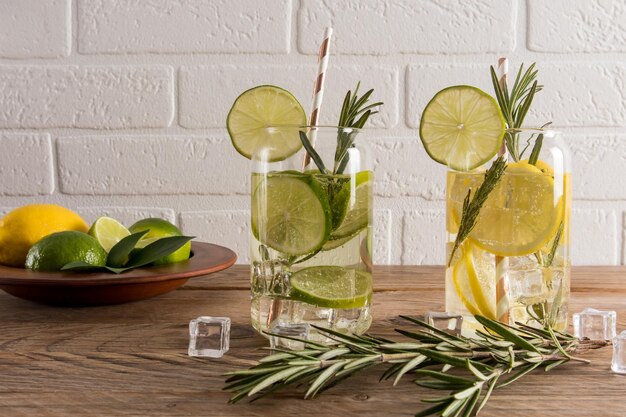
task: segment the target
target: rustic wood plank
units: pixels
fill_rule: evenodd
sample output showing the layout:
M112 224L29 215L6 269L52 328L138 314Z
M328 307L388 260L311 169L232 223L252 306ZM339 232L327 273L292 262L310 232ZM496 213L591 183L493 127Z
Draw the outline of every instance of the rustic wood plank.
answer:
M413 385L408 379L393 389L388 381L379 384L377 371L369 371L311 401L301 401L302 390L289 390L252 404L227 405L228 394L221 391L224 372L245 366L263 355L259 348L266 345L266 340L254 332L249 324L248 268L239 265L223 272L191 281L180 290L155 298L125 305L84 308L52 308L17 299L0 293L0 416L167 416L208 415L285 416L297 414L319 415L408 416L421 409L420 398L434 394ZM608 348L588 354L592 365L571 364L546 375L539 373L530 375L516 384L498 391L481 416L626 416L625 377L609 373L611 352ZM402 323L397 314L417 314L443 308L443 269L439 267L381 267L376 270L373 333L388 336ZM575 268L570 309L576 311L587 305L618 310L618 329L626 328L626 267ZM191 358L186 355L188 337L187 322L198 315L229 315L233 321L230 352L221 360Z

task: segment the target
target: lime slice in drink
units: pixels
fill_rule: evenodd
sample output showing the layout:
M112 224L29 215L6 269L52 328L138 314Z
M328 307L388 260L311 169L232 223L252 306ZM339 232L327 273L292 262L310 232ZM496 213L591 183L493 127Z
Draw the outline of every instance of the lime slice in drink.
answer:
M505 131L505 122L497 103L490 95L474 87L468 86L453 86L440 91L431 100L427 105L422 115L420 125L420 137L427 152L432 159L453 169L461 171L468 171L484 164L490 160L500 149Z
M350 241L356 237L356 235L348 235L350 236L334 239L330 239L325 243L324 244L322 248L323 251L327 251L335 249L342 246Z
M339 224L332 232L331 237L334 240L354 235L366 227L370 223L372 214L371 210L372 206L373 178L371 171L362 171L357 173L355 181L347 182L343 187L337 199L338 203L342 198L347 200L345 216L343 214L343 219ZM351 188L354 183L354 189Z
M109 217L99 217L93 224L87 233L95 238L105 250L108 253L115 244L130 234L129 230L116 220Z
M279 87L268 85L261 85L248 90L241 94L235 101L227 117L227 128L234 147L242 155L249 159L261 148L267 153L261 156L266 161L273 162L283 160L296 153L302 146L299 127L306 125L307 121L306 113L300 104L291 93ZM279 125L284 126L293 126L293 129L279 129L272 131L266 128Z
M290 295L292 299L315 305L319 307L348 309L363 307L371 299L372 291L372 278L370 273L359 270L334 266L316 266L299 270L291 276L291 291Z
M311 253L321 248L328 238L331 230L331 217L329 205L324 192L310 176L298 175L287 173L275 173L269 175L260 182L253 194L251 205L251 224L254 235L260 242L286 255L296 256Z

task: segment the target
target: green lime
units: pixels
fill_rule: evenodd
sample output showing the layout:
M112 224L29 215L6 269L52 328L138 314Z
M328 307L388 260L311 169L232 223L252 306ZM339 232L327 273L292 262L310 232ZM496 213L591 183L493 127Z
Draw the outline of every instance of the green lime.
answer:
M372 292L372 278L370 273L359 270L334 266L315 266L299 270L291 276L291 288L290 297L295 300L301 301L321 307L346 309L363 307L371 300Z
M501 146L506 127L505 122L497 102L491 96L479 89L469 86L453 86L440 91L431 100L427 105L422 115L420 125L420 137L427 152L432 159L453 169L461 171L469 171L486 163L497 153Z
M227 117L227 128L234 147L242 155L249 159L260 149L267 153L262 156L264 160L273 162L283 160L296 153L303 146L300 137L300 127L306 125L307 121L306 113L295 97L289 92L279 87L268 85L261 85L248 90L241 94L235 101ZM267 129L271 126L290 126L291 128Z
M146 230L148 231L137 244L135 248L142 248L155 241L160 238L172 236L182 236L181 231L173 224L163 219L157 218L146 218L135 223L128 229L132 234ZM183 261L189 259L191 248L191 241L187 243L171 254L161 258L154 262L155 265L160 265L173 263Z
M71 262L81 261L96 266L105 266L107 257L107 253L98 242L95 238L85 233L76 231L62 231L47 236L40 240L31 247L26 257L25 268L34 270L51 271L58 271L65 265Z
M342 246L350 241L357 236L355 235L351 235L349 236L333 239L332 238L327 241L324 244L322 248L323 251L327 251L335 249Z
M88 232L88 234L96 239L105 250L108 253L115 244L130 234L129 230L116 220L109 217L99 217L92 225Z
M339 196L332 202L341 208L344 204L342 200L347 202L345 212L341 221L337 227L331 232L331 239L336 239L343 238L354 235L366 227L371 223L372 211L373 175L371 171L362 171L356 174L355 181L350 181L344 184Z
M296 256L310 253L320 248L325 243L329 236L331 228L331 217L329 205L324 192L318 184L311 177L300 174L282 173L274 173L267 176L264 180L260 182L253 194L251 205L251 223L254 236L262 243L284 254Z

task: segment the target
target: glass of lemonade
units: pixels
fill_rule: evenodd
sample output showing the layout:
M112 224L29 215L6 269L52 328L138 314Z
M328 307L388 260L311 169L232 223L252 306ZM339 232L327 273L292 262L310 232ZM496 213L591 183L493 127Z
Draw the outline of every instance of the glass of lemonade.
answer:
M366 331L371 324L372 274L372 198L373 176L366 153L358 137L363 134L359 129L334 127L269 126L257 132L264 137L252 154L251 195L251 318L254 328L261 332L270 332L275 324L286 325L310 324L349 333L360 334ZM313 143L326 172L320 171L320 161L305 159L306 152L304 148L279 161L273 160L276 150L270 148L279 144L298 144L300 135L305 135ZM336 156L338 139L350 139L353 144L342 158ZM311 328L308 339L325 340Z
M464 201L469 191L473 196L485 179L485 172L491 163L465 172L449 169L447 174L446 215L447 234L446 311L463 315L465 330L471 331L477 327L473 315L477 314L509 323L519 322L540 327L547 324L560 331L567 327L567 309L570 291L569 231L571 198L571 180L568 154L559 133L551 130L534 130L516 129L505 134L522 145L540 140L542 144L538 153L527 151L522 158L509 155L503 176L488 196L468 236L452 255L459 227Z

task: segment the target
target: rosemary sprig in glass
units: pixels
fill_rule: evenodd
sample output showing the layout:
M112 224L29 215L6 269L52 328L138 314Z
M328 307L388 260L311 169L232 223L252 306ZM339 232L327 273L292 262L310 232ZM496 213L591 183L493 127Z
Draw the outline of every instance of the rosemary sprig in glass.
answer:
M471 232L475 225L480 211L487 199L489 195L501 179L506 168L506 161L503 156L499 156L492 164L485 174L485 179L475 192L472 198L471 194L472 190L470 189L463 203L461 219L455 242L449 257L448 264L448 268L451 264L455 253Z
M446 396L421 400L431 406L419 412L417 416L475 415L483 408L494 390L506 386L536 369L543 368L548 371L569 361L588 363L588 361L571 355L607 345L606 341L579 340L568 334L558 332L549 327L538 329L521 324L510 326L479 316L475 317L484 327L486 331L478 331L477 338L473 339L449 334L414 318L401 316L417 328L395 330L410 340L401 343L377 337L348 335L316 326L317 331L339 344L331 346L295 338L277 336L303 342L306 349L299 351L282 349L260 360L258 364L248 369L231 372L224 389L234 394L229 402L234 403L246 397L256 400L274 391L290 386L307 385L306 398L311 398L363 370L384 364L388 366L381 376L381 380L393 378L394 386L406 375L410 374L416 377L415 384L426 388L448 391Z

